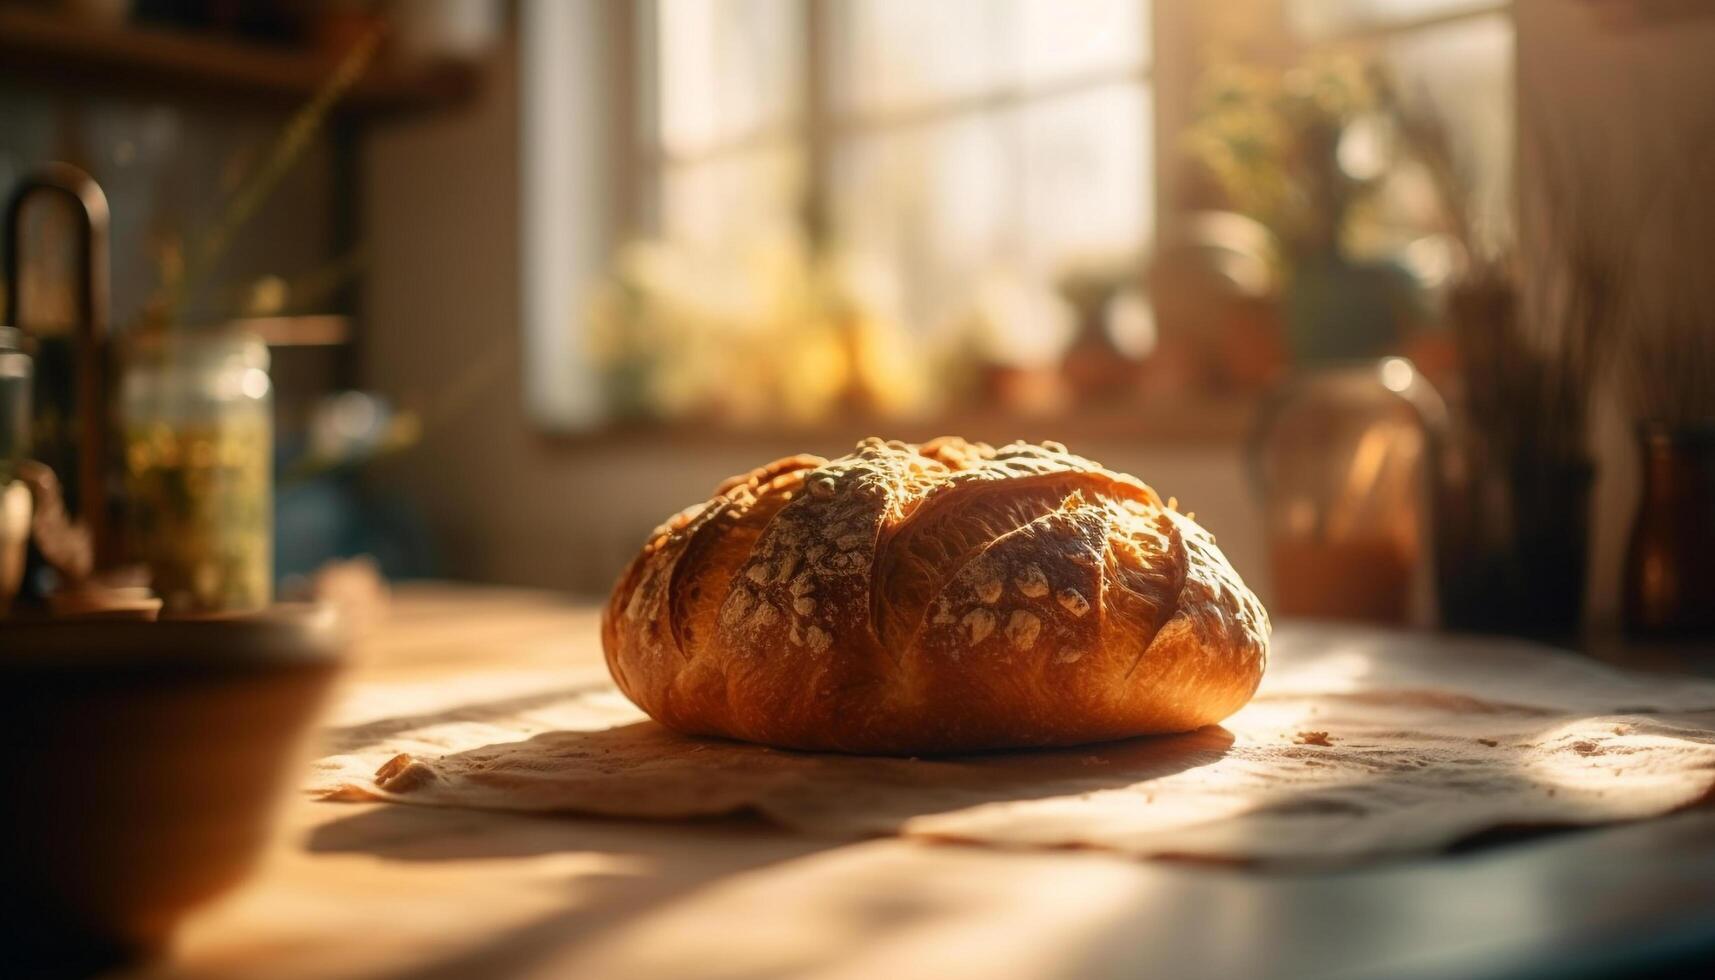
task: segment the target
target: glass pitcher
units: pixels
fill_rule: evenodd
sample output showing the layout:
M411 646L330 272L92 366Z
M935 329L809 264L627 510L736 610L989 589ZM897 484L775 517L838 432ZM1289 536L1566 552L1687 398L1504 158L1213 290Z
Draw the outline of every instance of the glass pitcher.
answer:
M1394 357L1315 369L1289 381L1263 407L1249 444L1249 464L1265 512L1274 598L1271 609L1279 615L1356 620L1403 625L1428 607L1430 563L1427 559L1428 488L1446 414L1444 403L1408 360Z

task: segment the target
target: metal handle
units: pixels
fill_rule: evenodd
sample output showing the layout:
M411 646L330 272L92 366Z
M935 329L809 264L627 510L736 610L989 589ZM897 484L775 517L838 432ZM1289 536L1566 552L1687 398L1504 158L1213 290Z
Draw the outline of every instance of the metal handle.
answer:
M108 421L107 402L106 340L110 324L110 211L104 191L91 176L73 165L55 162L25 176L8 198L5 210L4 278L10 285L4 322L30 333L22 315L22 221L26 203L38 193L57 194L69 200L82 214L79 236L76 406L79 417L78 514L96 544L98 563L111 554L111 539L106 532L106 446Z

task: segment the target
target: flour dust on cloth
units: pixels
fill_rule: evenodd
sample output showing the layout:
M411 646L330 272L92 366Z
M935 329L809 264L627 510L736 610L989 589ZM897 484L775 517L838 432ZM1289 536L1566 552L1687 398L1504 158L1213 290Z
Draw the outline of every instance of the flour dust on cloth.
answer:
M568 686L564 675L524 674L459 684L465 698L457 706L413 705L397 688L353 691L343 714L368 720L334 730L333 754L318 763L311 789L319 797L667 820L751 812L796 832L838 836L896 835L1017 847L1093 847L1147 857L1177 857L1265 864L1327 863L1430 850L1497 828L1588 825L1656 816L1706 800L1715 788L1715 682L1622 673L1573 655L1529 644L1299 624L1279 629L1269 671L1253 703L1222 725L1187 734L1052 750L931 759L894 759L802 753L675 734L648 720L601 677Z

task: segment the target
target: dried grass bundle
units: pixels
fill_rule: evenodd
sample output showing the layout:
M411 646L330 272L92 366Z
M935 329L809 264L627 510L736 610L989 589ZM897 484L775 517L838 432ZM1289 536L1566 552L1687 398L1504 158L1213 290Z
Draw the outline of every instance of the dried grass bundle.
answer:
M1630 330L1623 358L1624 384L1628 402L1635 419L1659 424L1670 429L1715 428L1715 305L1710 302L1705 284L1677 279L1641 309Z
M1628 305L1626 288L1636 237L1616 228L1615 216L1601 213L1602 196L1591 191L1587 164L1559 133L1540 126L1535 139L1524 141L1527 155L1520 186L1521 212L1533 223L1515 235L1480 238L1468 213L1453 224L1464 231L1469 262L1449 294L1449 313L1461 357L1469 448L1482 461L1517 468L1549 469L1587 462L1590 407L1598 373L1614 342L1621 318ZM1463 200L1458 171L1446 162L1432 168L1453 210Z
M378 27L367 32L344 53L330 74L309 100L292 115L261 158L259 166L234 190L213 222L189 252L176 242L165 250L167 254L158 259L162 281L144 310L144 316L171 325L183 324L192 295L226 255L234 237L254 217L320 133L340 101L363 78L379 51L385 29Z
M1622 389L1634 418L1674 429L1715 427L1715 283L1707 267L1715 255L1715 203L1705 191L1715 174L1710 155L1715 133L1710 133L1670 164L1676 169L1662 176L1646 215L1646 248L1640 253L1637 274L1650 280L1652 287L1635 295L1626 312L1625 336L1619 357Z

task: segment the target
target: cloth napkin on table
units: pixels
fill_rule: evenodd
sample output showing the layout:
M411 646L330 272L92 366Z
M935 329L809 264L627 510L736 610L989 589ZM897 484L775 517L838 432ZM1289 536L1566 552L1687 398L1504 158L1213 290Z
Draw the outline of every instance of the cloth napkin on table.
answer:
M569 684L563 671L469 679L464 703L421 710L397 689L354 690L345 713L371 719L333 731L330 756L318 762L310 790L323 798L658 819L752 813L795 832L846 837L896 835L1015 847L1091 847L1137 855L1268 864L1324 864L1436 849L1491 830L1608 823L1656 816L1707 800L1715 789L1715 682L1618 672L1578 656L1520 642L1291 623L1277 630L1269 672L1253 702L1222 725L1187 734L1052 750L927 759L892 759L791 752L722 740L682 737L650 721L602 678Z

